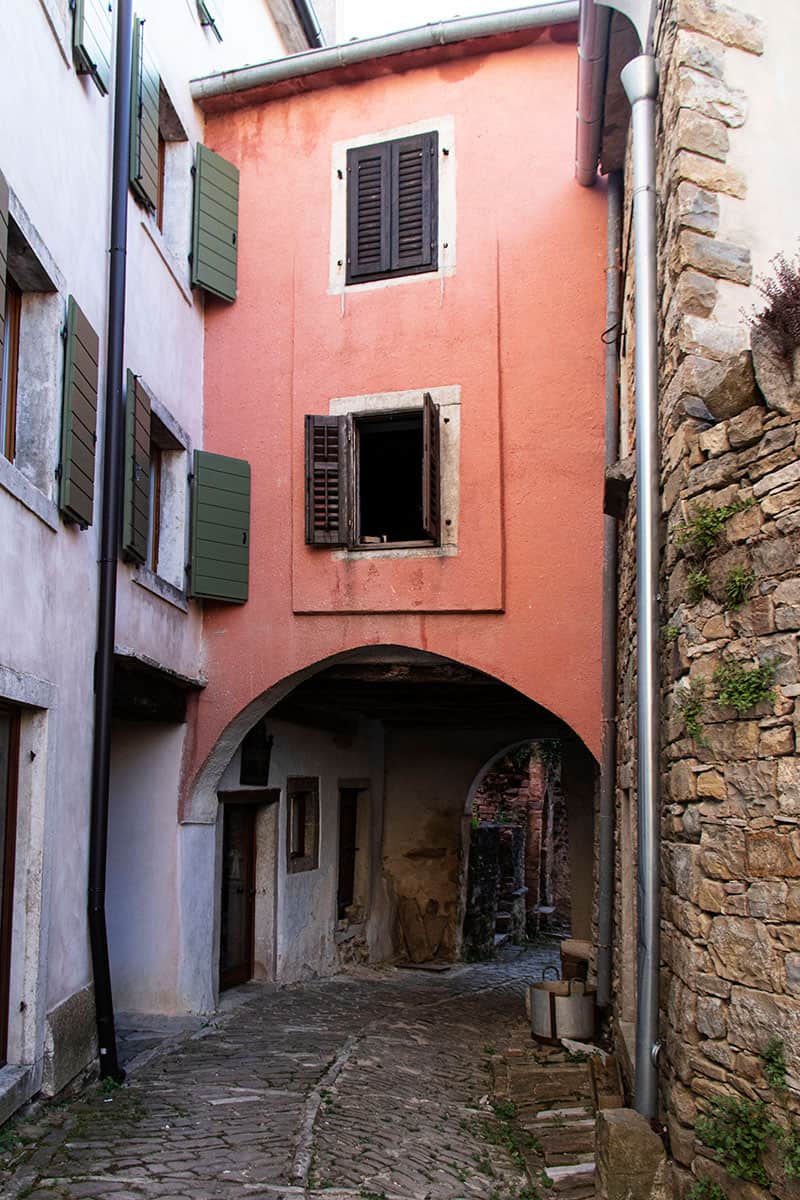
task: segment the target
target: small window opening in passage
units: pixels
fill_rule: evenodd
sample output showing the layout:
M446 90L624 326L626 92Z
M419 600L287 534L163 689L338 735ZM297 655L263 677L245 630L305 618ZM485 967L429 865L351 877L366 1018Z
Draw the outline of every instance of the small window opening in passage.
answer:
M423 526L422 500L423 488L423 419L421 411L364 419L358 422L358 491L359 543L364 544L429 542Z

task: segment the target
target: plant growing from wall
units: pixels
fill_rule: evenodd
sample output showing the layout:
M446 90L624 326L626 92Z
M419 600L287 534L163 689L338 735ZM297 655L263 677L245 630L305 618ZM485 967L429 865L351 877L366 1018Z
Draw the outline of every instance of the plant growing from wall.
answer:
M782 1143L784 1173L788 1179L795 1179L800 1178L800 1133L794 1129L785 1133Z
M666 624L662 629L663 637L668 644L674 644L678 639L680 635L680 628L673 624Z
M726 1200L725 1193L720 1185L709 1177L704 1175L699 1177L689 1190L687 1194L687 1200Z
M773 702L775 694L772 685L775 679L776 667L773 661L768 661L750 669L737 661L727 660L719 666L714 675L714 681L717 688L717 700L722 707L733 708L740 716L762 701Z
M721 506L705 505L693 505L690 510L690 515L687 521L678 526L676 533L676 543L688 553L696 557L703 557L714 549L727 522L733 516L752 507L754 499L736 499L730 504Z
M775 1091L782 1091L786 1088L787 1068L784 1043L782 1038L775 1036L770 1039L761 1055L762 1067L767 1082Z
M752 571L738 565L730 571L725 580L724 589L725 608L729 611L734 611L740 608L748 598L755 583L755 576Z
M684 728L687 734L701 746L707 745L700 719L704 710L705 685L702 680L693 680L686 686L679 689L675 698L676 704L681 714Z
M687 575L688 598L690 603L695 604L699 603L710 594L710 579L707 573L703 569L698 567L690 570Z
M762 1161L762 1155L770 1139L781 1136L781 1129L770 1119L766 1103L759 1100L753 1101L737 1096L721 1096L712 1100L708 1111L697 1118L696 1133L700 1141L714 1152L715 1157L730 1177L768 1186L769 1180Z
M787 361L791 363L794 351L800 344L800 261L788 259L785 255L779 254L771 260L773 274L758 281L758 289L764 299L764 307L751 318L752 327L766 333L776 342Z

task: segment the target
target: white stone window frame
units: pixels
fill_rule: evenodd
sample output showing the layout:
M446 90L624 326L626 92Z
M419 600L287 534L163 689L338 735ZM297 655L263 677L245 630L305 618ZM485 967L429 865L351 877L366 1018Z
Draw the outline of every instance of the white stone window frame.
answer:
M332 147L331 170L331 214L328 295L341 295L423 282L437 278L442 281L456 272L456 176L457 166L454 116L444 115L393 128L375 131L352 138L335 142ZM436 271L394 275L380 280L346 283L347 229L347 150L432 132L438 133L438 246Z
M165 84L164 79L160 78L159 132L165 142L163 194L163 229L159 228L156 211L148 210L142 215L140 224L159 255L187 304L193 306L194 298L191 290L189 255L192 243L193 185L194 150L184 122L179 115Z
M151 413L179 447L162 449L162 464L159 529L159 557L158 570L154 571L146 564L138 564L132 577L135 583L183 612L188 612L188 598L186 578L186 566L189 542L189 497L188 478L192 449L189 435L140 376L138 382L149 398Z
M329 416L377 414L404 411L422 411L424 393L428 393L439 411L440 459L440 543L435 546L379 549L373 546L368 547L332 550L334 560L419 558L424 557L452 557L458 553L460 483L459 476L461 406L461 385L452 385L336 398L329 400Z

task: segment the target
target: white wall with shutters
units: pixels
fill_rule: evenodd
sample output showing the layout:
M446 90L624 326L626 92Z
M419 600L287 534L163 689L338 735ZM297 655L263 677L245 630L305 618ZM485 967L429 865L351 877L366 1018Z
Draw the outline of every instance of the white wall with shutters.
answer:
M374 129L355 138L334 142L331 153L331 222L329 244L329 269L328 294L340 295L352 289L371 290L407 285L433 278L445 279L455 274L457 259L457 221L456 198L457 159L454 117L450 115L432 114L430 118L406 125L385 129ZM438 271L412 275L403 275L360 283L346 284L347 230L347 150L435 131L438 135Z

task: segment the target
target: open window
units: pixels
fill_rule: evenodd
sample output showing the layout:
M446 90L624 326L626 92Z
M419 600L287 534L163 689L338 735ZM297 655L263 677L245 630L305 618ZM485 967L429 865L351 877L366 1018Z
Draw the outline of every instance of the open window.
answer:
M287 854L287 869L290 874L317 869L319 864L319 777L290 777L287 781L287 823L286 832Z
M390 412L306 417L306 540L309 545L346 546L355 549L438 546L440 539L440 494L439 410L428 392L422 395L420 408Z

